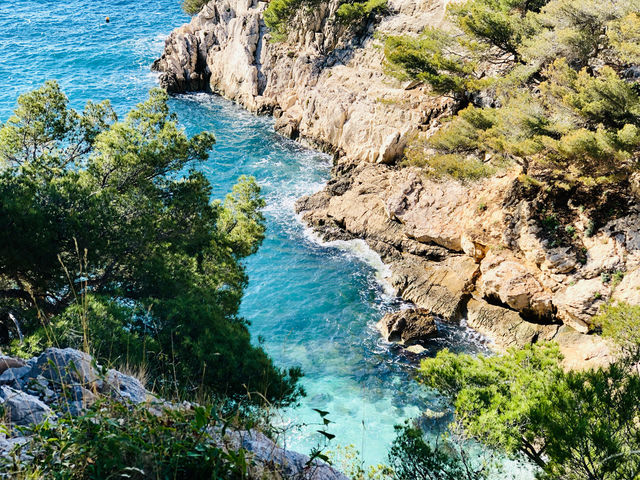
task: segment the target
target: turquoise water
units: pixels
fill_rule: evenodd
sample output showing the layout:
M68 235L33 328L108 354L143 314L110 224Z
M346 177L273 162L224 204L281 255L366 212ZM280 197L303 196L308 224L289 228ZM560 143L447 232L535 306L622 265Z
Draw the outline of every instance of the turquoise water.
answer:
M417 387L411 379L412 364L417 361L382 341L372 326L385 312L402 306L385 291L383 264L362 242L322 244L298 221L292 208L297 197L319 190L329 177L330 158L274 134L270 118L257 117L220 98L199 94L174 98L170 104L189 133L205 130L214 131L218 140L208 162L202 167L214 186L214 196L222 197L241 174L253 174L263 187L267 200L268 235L259 253L246 261L250 282L240 313L250 321L254 339L263 338L265 348L281 366L300 365L306 374L303 382L308 394L298 407L279 413L276 421L287 429L281 440L289 447L307 452L323 438L317 433L319 417L313 408L329 411L333 423L328 430L337 436L332 444L355 445L367 464L383 461L394 435L392 426L427 409L442 410L442 399ZM0 121L5 121L13 110L17 96L51 78L59 81L76 109L89 100L110 99L120 115L144 98L157 81L148 66L161 52L165 36L175 27L188 19L179 9L178 0L143 0L131 1L99 0L2 0L0 10ZM463 328L442 327L441 337L428 348L431 354L443 347L473 351L483 348L477 335ZM434 432L446 426L446 420L424 422L426 427Z

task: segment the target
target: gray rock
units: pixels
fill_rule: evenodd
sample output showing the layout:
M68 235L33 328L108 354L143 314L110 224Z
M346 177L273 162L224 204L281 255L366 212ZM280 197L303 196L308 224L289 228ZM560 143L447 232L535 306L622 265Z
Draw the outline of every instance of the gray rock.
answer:
M92 363L92 358L87 354L71 348L60 349L56 348L48 348L45 352L38 357L36 364L33 368L30 376L34 377L40 375L56 384L73 384L88 385L98 380L98 374Z
M10 368L4 371L0 376L0 384L4 385L18 381L24 377L30 372L32 367L27 365L20 367L16 367Z
M124 374L112 369L107 372L104 382L103 391L108 392L117 397L122 398L137 404L145 402L150 394L144 387L140 381L133 377Z
M0 389L0 401L6 410L7 416L12 424L24 426L27 425L40 423L48 416L52 414L52 410L44 403L36 397L7 386L2 386Z
M297 452L286 450L280 447L262 433L253 431L233 431L227 433L227 438L236 447L242 447L253 455L253 459L259 464L264 465L265 469L270 468L275 470L285 478L312 480L348 480L348 477L325 463L319 461L309 462L309 456Z

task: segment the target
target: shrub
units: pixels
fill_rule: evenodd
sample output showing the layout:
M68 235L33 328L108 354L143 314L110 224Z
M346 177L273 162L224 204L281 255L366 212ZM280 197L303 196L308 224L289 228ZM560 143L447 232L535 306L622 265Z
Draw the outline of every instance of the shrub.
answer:
M366 0L365 2L349 1L346 2L341 5L336 12L337 19L345 24L349 24L362 23L368 19L370 15L383 12L387 9L387 0Z
M252 400L289 403L297 398L300 369L280 370L259 346L252 345L246 322L237 316L247 279L241 260L256 251L264 237L263 201L256 180L243 176L223 202L212 202L210 182L192 167L207 159L215 138L206 131L189 138L177 125L175 116L169 110L167 94L157 89L119 122L107 102L88 105L81 113L67 107L68 101L55 82L48 82L41 88L21 96L15 113L0 129L0 161L7 165L0 172L0 308L5 344L15 337L11 319L17 319L30 347L53 345L61 340L73 345L91 343L100 361L144 362L162 385L181 386L186 392L201 386L210 393L235 399L255 391Z
M231 480L247 478L250 464L243 450L234 451L225 449L220 445L219 437L226 429L225 422L219 419L214 408L197 406L194 411L166 410L160 414L149 411L148 406L129 406L103 400L94 404L86 414L76 417L66 415L54 422L49 420L31 430L30 440L11 456L4 456L0 461L4 473L15 479L38 478L48 480L58 479L73 480L101 480L106 478L153 479L188 478L222 478Z
M201 9L211 0L182 0L182 8L184 12L190 15L194 15L200 12Z
M429 28L419 37L390 37L386 39L385 50L388 71L402 79L415 79L430 84L435 93L453 97L461 108L449 124L435 135L429 145L437 154L468 153L502 155L526 166L534 164L550 166L579 178L585 185L611 175L628 174L635 169L640 145L640 89L626 77L629 65L638 57L637 39L640 33L636 1L629 0L618 1L614 9L594 0L542 0L533 2L518 0L468 0L448 7L448 16L456 28L452 32ZM491 99L491 107L486 106L486 97Z
M439 390L453 400L458 421L467 435L489 446L513 455L523 455L539 466L538 479L579 480L586 478L609 480L623 480L635 478L640 467L640 426L637 421L640 411L640 377L630 370L630 359L625 358L606 367L578 372L564 372L559 363L561 357L553 344L529 346L521 350L510 350L503 356L474 358L468 355L456 355L447 351L439 352L435 359L423 359L419 374L420 381Z
M469 456L462 448L457 448L453 443L442 438L431 443L426 441L422 430L407 422L403 425L395 427L397 434L389 451L389 460L394 480L436 479L441 480L480 480L488 478L488 470L484 464L474 465Z

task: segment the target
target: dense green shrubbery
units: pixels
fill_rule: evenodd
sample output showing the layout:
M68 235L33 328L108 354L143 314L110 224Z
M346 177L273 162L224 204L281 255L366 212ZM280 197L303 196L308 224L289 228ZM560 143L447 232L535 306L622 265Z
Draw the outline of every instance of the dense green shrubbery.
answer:
M341 5L336 12L337 19L346 24L350 24L361 23L367 20L372 14L380 13L387 9L387 0L367 0L363 2L347 1Z
M470 0L449 7L449 17L458 30L455 34L429 28L419 37L389 37L385 48L389 71L399 77L417 79L431 84L435 93L453 96L462 108L479 98L492 98L493 107L472 105L461 110L446 127L430 140L430 145L439 152L462 157L472 153L481 158L487 153L528 163L548 165L576 178L598 178L630 171L635 167L640 146L640 89L637 82L626 79L628 68L640 61L640 53L635 42L640 36L640 18L635 0L623 0L612 5L596 1L562 0L527 2L520 0Z
M432 480L481 480L489 478L488 474L490 465L472 461L469 454L443 437L439 441L429 442L424 439L424 431L408 422L401 426L395 426L397 434L389 451L389 457L393 480L413 480L417 479Z
M89 104L81 114L67 107L67 100L56 84L49 81L44 87L19 97L16 113L0 128L0 266L0 312L3 328L1 341L6 345L16 336L13 319L17 320L27 338L27 347L39 349L62 341L71 346L91 345L101 362L143 362L161 385L202 386L211 393L236 398L257 391L270 401L286 403L297 398L299 370L279 371L262 349L251 344L246 324L237 314L247 279L240 260L256 251L264 236L261 191L253 179L243 177L223 202L210 202L211 188L203 174L192 169L193 165L206 159L215 138L206 132L187 138L168 109L166 93L153 89L148 100L132 110L123 121L118 121L108 103Z
M147 406L126 406L116 402L100 401L79 417L66 415L54 422L49 420L31 429L30 441L16 450L13 455L0 458L1 471L13 479L102 480L109 478L150 479L226 479L231 480L248 478L250 463L243 450L236 451L223 449L214 433L224 433L225 422L219 419L214 408L196 407L193 411L167 410L160 414L151 412ZM21 454L26 454L30 460L20 459Z
M625 480L637 478L640 467L640 426L637 421L640 415L640 378L630 370L631 362L624 359L604 368L579 372L564 372L559 363L560 355L553 345L534 345L521 350L512 350L503 356L474 358L467 355L455 355L445 350L432 359L423 360L419 374L420 381L439 390L453 400L456 411L456 418L467 435L491 447L512 455L524 455L540 468L537 478L553 480L577 480L587 478L606 480Z
M285 39L288 32L289 24L294 15L300 11L314 6L324 0L271 0L264 14L265 23L269 28L275 41L280 41ZM372 15L385 11L387 7L387 0L366 0L362 2L351 0L344 0L336 12L336 17L341 23L351 25L360 24L370 19Z
M185 12L190 15L194 15L200 12L200 10L211 0L182 0L182 7Z

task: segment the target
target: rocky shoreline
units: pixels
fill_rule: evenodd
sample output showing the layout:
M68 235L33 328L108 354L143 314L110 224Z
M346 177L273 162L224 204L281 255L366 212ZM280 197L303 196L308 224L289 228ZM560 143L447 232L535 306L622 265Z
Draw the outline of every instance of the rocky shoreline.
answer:
M596 231L583 206L568 199L566 207L575 218L572 235L580 249L550 241L540 227L535 201L525 195L522 168L514 166L482 181L464 184L457 181L427 178L416 168L396 165L408 141L418 132L433 132L453 107L451 99L429 96L426 86L400 82L385 75L380 36L417 34L427 26L442 26L446 0L388 0L388 13L357 30L338 23L334 15L340 1L331 0L311 12L303 12L294 17L287 41L273 42L261 16L267 4L254 0L212 0L190 23L176 29L167 40L163 56L154 63L162 86L170 92L211 91L237 102L253 112L274 114L276 131L334 155L332 178L323 191L299 200L297 207L303 219L327 240L363 238L392 271L389 281L398 296L447 321L466 319L468 325L491 338L498 349L552 339L560 345L568 369L606 364L612 358L608 344L589 332L592 315L609 299L640 305L640 207L633 201L622 216L602 223Z

